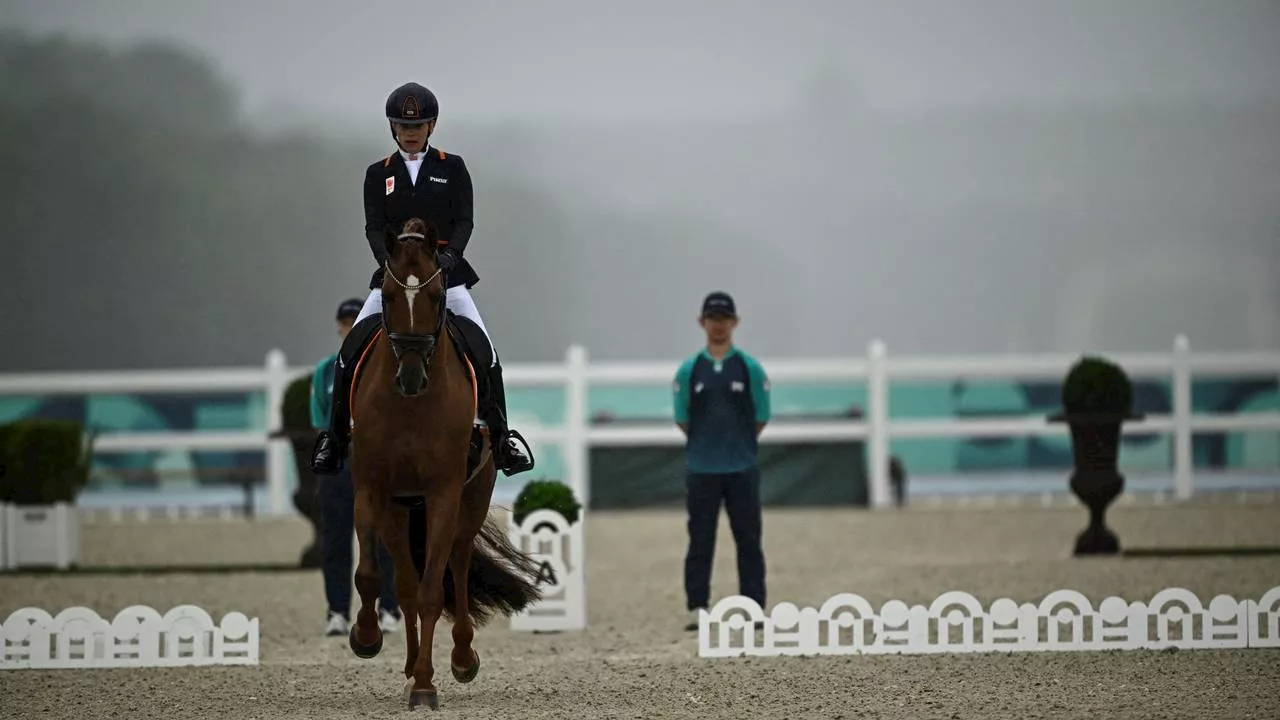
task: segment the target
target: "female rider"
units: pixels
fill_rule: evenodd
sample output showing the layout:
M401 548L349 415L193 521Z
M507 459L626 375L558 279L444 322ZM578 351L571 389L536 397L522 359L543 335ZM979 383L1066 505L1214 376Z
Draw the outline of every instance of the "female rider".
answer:
M469 172L461 157L427 145L436 124L439 103L432 92L418 83L408 83L392 91L386 102L386 116L399 151L368 166L364 183L366 238L379 267L370 283L371 291L339 353L329 428L321 432L313 452L313 470L320 474L337 474L342 466L350 439L349 390L354 363L379 325L382 306L381 287L386 257L383 234L388 226L398 227L414 216L433 224L447 244L438 250L438 263L447 275L446 308L469 319L489 336L468 289L480 279L463 255L473 229L473 189ZM502 370L495 347L489 374L491 391L480 412L492 434L496 466L510 476L533 468L533 460L522 437L507 426Z

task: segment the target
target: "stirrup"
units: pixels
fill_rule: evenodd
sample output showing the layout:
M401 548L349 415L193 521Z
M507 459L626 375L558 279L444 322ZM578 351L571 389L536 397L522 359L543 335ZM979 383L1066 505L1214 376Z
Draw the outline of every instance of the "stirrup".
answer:
M518 431L508 428L505 434L498 439L496 454L500 469L509 477L533 469L535 462L531 449L528 443ZM523 454L527 460L523 462L518 461L515 452L520 452L519 448L513 448L509 445L514 441L523 446Z

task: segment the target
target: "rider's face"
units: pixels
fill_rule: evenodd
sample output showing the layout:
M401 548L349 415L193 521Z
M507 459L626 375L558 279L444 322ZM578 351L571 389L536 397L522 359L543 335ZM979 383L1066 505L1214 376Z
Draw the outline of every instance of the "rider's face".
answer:
M397 139L404 150L410 153L422 152L425 148L427 137L431 124L406 125L397 123L394 127Z

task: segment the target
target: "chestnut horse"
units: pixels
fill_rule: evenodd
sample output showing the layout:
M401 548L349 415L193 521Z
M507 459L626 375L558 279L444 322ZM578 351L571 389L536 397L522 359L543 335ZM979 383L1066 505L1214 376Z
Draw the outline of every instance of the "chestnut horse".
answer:
M383 538L393 558L396 592L403 615L407 649L405 694L411 709L424 705L438 709L432 650L435 627L442 613L453 622L452 675L463 684L476 678L480 657L472 646L475 626L482 625L496 610L511 616L539 598L536 564L509 543L505 532L488 518L496 472L487 436L476 422L477 384L471 361L448 333L444 274L437 263L437 233L432 226L416 218L386 232L382 325L362 354L352 381L352 473L355 490L355 526L360 549L355 581L361 604L348 641L357 656L370 659L382 649L375 605L380 585L375 549L377 536Z

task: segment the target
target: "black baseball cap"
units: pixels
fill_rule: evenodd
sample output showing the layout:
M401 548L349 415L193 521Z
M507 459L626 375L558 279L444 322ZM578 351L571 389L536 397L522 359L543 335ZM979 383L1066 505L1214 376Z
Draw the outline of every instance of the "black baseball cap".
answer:
M702 316L706 317L711 316L724 316L731 317L736 316L736 306L731 296L725 292L719 291L715 291L706 296L703 302L702 309Z
M345 318L354 318L358 316L364 305L363 301L357 298L352 298L342 302L338 308L336 315L336 320L341 320Z

